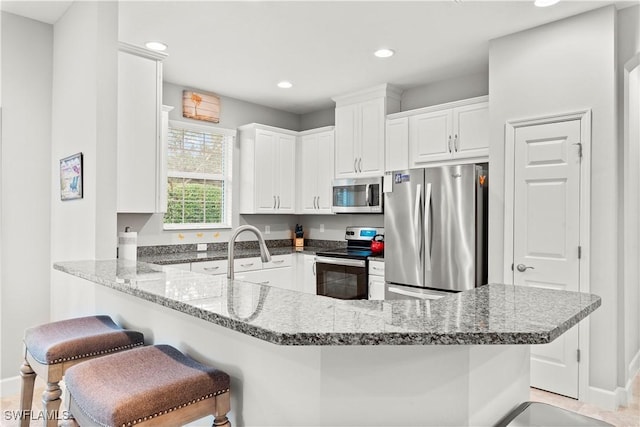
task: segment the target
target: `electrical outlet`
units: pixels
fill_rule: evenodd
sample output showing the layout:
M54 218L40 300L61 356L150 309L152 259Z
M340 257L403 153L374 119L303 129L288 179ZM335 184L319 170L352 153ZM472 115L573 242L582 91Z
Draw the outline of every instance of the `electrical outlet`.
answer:
M198 243L197 246L197 251L206 251L207 249L207 244L205 243Z
M271 226L267 225L265 227L265 234L268 234L266 235L270 234L270 227Z
M320 224L320 231L322 234L325 230L324 224Z

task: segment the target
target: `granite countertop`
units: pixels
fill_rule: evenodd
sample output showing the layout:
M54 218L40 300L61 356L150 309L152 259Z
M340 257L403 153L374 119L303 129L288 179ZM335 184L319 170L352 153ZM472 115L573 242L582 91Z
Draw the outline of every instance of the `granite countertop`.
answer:
M94 261L55 262L55 269L248 335L279 345L406 345L539 344L551 342L600 306L601 298L591 294L498 284L490 284L472 290L446 296L438 300L346 301L240 281L230 281L224 276L211 276L140 262L136 263L114 260Z

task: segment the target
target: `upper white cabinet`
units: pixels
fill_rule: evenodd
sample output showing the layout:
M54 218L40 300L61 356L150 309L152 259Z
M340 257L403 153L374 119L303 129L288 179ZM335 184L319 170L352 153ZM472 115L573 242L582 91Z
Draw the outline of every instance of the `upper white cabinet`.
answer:
M386 114L399 111L401 90L386 84L356 93L333 98L336 103L335 138L335 178L378 176L383 174L385 166L385 120Z
M389 171L404 170L409 169L408 143L409 121L409 117L401 117L394 119L389 119L386 121L385 144L385 172Z
M427 163L464 159L479 159L488 157L489 137L489 112L486 97L422 109L409 116L408 133L409 157L409 167L420 167Z
M331 214L331 207L334 154L334 131L332 126L309 131L301 132L299 137L297 154L298 158L297 202L298 206L297 213L302 214Z
M252 124L239 127L240 135L240 214L265 213L295 213L295 149L297 132L272 127L258 124Z
M162 61L167 55L121 42L119 46L118 60L117 165L117 212L153 213L166 211L166 179L163 175L166 169L162 166L166 158L163 149L161 108L162 96Z

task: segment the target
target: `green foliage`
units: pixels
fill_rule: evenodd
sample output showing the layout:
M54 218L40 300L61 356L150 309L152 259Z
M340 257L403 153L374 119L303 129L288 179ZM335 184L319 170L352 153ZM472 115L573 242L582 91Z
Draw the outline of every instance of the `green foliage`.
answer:
M194 179L176 178L169 178L168 183L168 208L163 221L168 224L185 223L220 223L224 221L223 197L223 183L220 181L210 181Z

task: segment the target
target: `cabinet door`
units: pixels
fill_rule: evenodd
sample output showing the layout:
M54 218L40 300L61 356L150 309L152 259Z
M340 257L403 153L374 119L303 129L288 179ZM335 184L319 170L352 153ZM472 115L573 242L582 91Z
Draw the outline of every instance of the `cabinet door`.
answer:
M321 163L318 158L318 141L319 135L306 135L301 138L301 142L299 146L300 154L300 190L298 194L300 198L301 213L306 214L311 214L315 213L317 196L318 168L318 164ZM333 169L329 172L333 176ZM332 158L331 163L334 163Z
M334 131L320 133L317 143L317 156L315 159L315 164L317 172L317 187L316 191L317 197L316 203L317 209L316 213L331 214L332 202L332 185L333 175L334 153Z
M275 185L276 177L279 172L277 166L277 158L276 154L278 153L276 136L272 131L256 130L255 139L255 196L256 213L271 213L275 212L277 206L276 191Z
M385 171L392 171L409 169L409 142L408 138L409 124L409 117L400 118L387 120L386 124L385 141L385 150L386 154L385 167Z
M157 168L158 157L160 107L158 93L158 67L162 66L157 61L124 52L118 52L118 119L117 142L117 212L152 213L156 211L157 193Z
M384 277L380 276L373 276L369 275L369 300L384 300L385 296L385 282Z
M358 139L358 119L359 113L358 105L348 105L336 108L335 141L335 177L338 178L352 177L356 176L357 159L356 148L356 142Z
M481 157L485 157L489 155L489 114L488 103L487 102L460 107L453 109L454 147L454 157L458 158Z
M358 176L382 176L384 169L384 136L385 126L384 99L381 98L365 102L359 105L360 109L359 150L356 144L357 166Z
M291 135L279 134L277 137L278 142L275 162L271 164L272 173L276 182L275 186L276 188L276 212L281 213L295 213L295 137Z
M412 116L409 120L409 129L410 167L418 167L427 162L445 160L451 159L451 153L453 141L451 132L452 128L452 114L451 110L444 110Z
M315 255L304 255L304 282L302 291L306 293L315 294L317 293L316 289L316 280L315 259Z
M221 275L227 273L228 262L225 258L225 260L218 260L195 262L191 263L191 271L199 273L207 274L212 275Z

